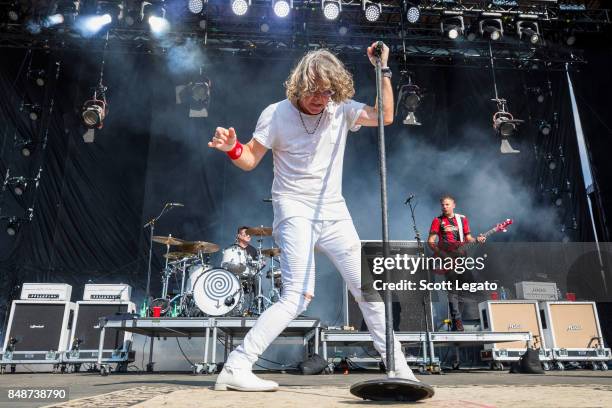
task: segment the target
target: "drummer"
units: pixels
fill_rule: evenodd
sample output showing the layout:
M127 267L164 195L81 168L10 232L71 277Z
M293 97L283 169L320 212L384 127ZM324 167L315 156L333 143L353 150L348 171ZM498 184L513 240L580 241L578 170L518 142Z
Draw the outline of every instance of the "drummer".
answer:
M250 227L246 226L242 226L237 229L237 231L235 244L245 250L249 257L253 260L258 260L258 254L256 248L250 245L251 237L247 232Z

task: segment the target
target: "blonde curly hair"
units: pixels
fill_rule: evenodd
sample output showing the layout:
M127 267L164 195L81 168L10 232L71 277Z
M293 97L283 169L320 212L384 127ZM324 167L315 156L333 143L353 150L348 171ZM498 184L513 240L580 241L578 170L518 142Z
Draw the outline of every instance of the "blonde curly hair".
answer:
M352 76L341 61L336 56L326 49L320 49L311 51L304 55L291 72L284 84L286 88L286 96L293 103L297 103L299 98L310 93L329 89L335 92L331 98L334 102L339 103L344 101L353 97L355 92Z

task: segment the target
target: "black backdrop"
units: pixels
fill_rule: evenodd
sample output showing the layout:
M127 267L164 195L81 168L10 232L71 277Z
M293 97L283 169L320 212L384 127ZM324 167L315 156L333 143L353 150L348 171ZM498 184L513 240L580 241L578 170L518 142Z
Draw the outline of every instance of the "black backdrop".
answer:
M209 119L188 119L186 108L175 104L175 85L184 80L186 72L167 56L108 53L105 59L104 83L108 86L109 114L93 145L83 143L77 117L79 105L88 98L99 77L101 55L4 50L0 73L2 149L2 172L9 166L12 174L35 174L40 163L43 169L39 189L17 198L9 190L3 194L2 215L21 215L34 203L33 222L24 224L15 239L0 233L1 301L5 307L23 281L66 282L73 285L73 299L80 299L84 283L130 283L136 290L136 301L141 300L146 281L148 236L142 225L159 211L166 201L186 204L162 217L155 232L229 245L237 225L271 225L271 207L261 200L268 197L272 178L272 161L269 153L258 168L247 174L233 167L225 156L205 146L215 126L234 126L243 142L248 141L262 108L285 97L282 83L294 61L262 61L229 56L203 60L213 86ZM392 239L412 239L413 233L403 201L410 192L419 196L418 226L424 236L438 210L437 197L447 191L458 197L458 210L470 216L473 231L481 231L506 218L515 217L513 231L499 240L559 241L567 233L572 241L592 240L579 164L565 74L537 68L527 71L497 71L499 94L508 99L511 113L526 121L513 145L522 151L517 155L500 155L499 140L491 130L491 117L495 109L490 71L465 68L412 67L416 80L427 92L418 114L422 127L406 127L399 118L387 129L391 234ZM362 239L380 239L376 133L372 128L350 135L345 162L344 193ZM587 137L592 146L595 169L603 189L603 199L610 201L610 189L606 181L610 171L605 151L610 151L609 119L605 113L605 96L597 96L593 89L612 89L602 56L597 63L573 75ZM373 72L364 55L364 63L348 66L355 75L357 100L374 103ZM340 302L338 276L325 274L326 285L319 284L313 314L329 309L322 306ZM26 160L13 149L14 133L41 141L49 124L46 151L39 145L34 155ZM21 101L44 101L46 108L54 97L54 111L34 124L19 108ZM59 79L49 78L43 90L24 75L30 62L52 72L60 61ZM549 82L552 92L541 105L524 89ZM551 187L563 184L570 181L562 208L555 208L551 200ZM559 114L551 137L539 136L536 123L541 119L552 121L554 111ZM158 293L162 248L156 245L153 269L153 291ZM548 153L562 161L556 172L550 172L544 159ZM323 317L334 324L336 307L332 315ZM575 217L577 229L561 227L572 224ZM602 128L608 129L607 138L602 137Z

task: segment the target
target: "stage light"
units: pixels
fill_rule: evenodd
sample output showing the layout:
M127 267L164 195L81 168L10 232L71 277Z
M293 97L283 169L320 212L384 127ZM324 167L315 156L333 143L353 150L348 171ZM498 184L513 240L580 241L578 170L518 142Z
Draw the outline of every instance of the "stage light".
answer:
M26 190L28 185L27 180L25 177L20 176L18 177L13 177L8 179L7 184L10 185L15 195L20 196L24 194Z
M189 118L197 118L208 117L208 113L211 99L211 80L201 73L196 80L185 85L179 85L175 87L176 100L176 104L189 104Z
M161 2L154 4L146 2L143 2L141 12L141 20L146 21L149 25L151 32L157 35L162 35L169 31L170 27L169 21L165 19L166 11Z
M412 83L412 78L410 73L403 72L399 87L397 104L396 108L396 112L407 112L403 122L406 125L422 125L417 119L415 113L420 104L422 97L422 93L418 85Z
M408 9L407 14L407 18L408 22L412 24L416 23L419 19L420 15L420 11L418 7L413 6Z
M552 171L556 169L557 167L557 163L553 155L549 153L545 156L545 160L546 160L548 168Z
M450 39L458 39L459 35L464 33L465 29L464 23L463 16L459 15L443 19L440 23L440 27L441 33L446 35Z
M260 26L260 31L264 33L266 33L268 32L270 28L269 24L265 23L262 23Z
M282 18L286 17L289 15L290 11L293 6L293 4L292 0L291 1L283 0L273 0L273 10L276 16Z
M497 103L497 107L498 111L493 115L493 129L500 135L501 139L500 151L502 154L519 153L520 151L513 148L510 144L508 138L514 136L518 125L523 122L523 120L515 119L512 114L507 111L506 100L504 99L491 99Z
M42 114L42 109L40 105L36 104L24 104L26 103L22 104L20 110L28 114L28 117L33 121L35 121L39 119L41 112Z
M371 22L375 22L379 19L382 12L382 3L376 3L372 1L368 0L362 0L362 8L364 12L367 21Z
M30 157L32 154L35 148L35 144L33 141L29 140L23 140L18 143L17 143L16 147L19 147L21 152L22 156L26 157Z
M190 12L194 14L198 14L202 12L203 10L203 1L201 0L188 0L188 8Z
M566 37L565 36L565 41L568 46L572 46L575 45L576 41L576 36L573 34L571 34Z
M58 13L59 14L54 14L49 16L44 19L43 24L44 26L48 28L57 25L62 24L64 21L64 17L63 15Z
M345 36L348 32L348 28L345 26L341 26L338 31L341 36Z
M250 0L247 3L247 0L232 0L231 6L232 10L235 15L241 16L246 14L250 5Z
M105 96L107 89L101 82L95 89L92 99L86 101L83 105L81 112L83 123L88 130L83 135L84 142L89 143L94 142L95 134L95 129L103 129L103 123L108 112L108 105Z
M503 24L501 19L487 19L479 21L479 28L480 34L484 37L488 37L491 41L496 41L502 38L503 34Z
M547 136L551 133L552 128L550 124L549 123L545 121L541 121L539 125L539 130L542 135Z
M526 41L528 40L532 45L537 45L540 41L540 35L539 26L537 22L533 21L517 21L517 33L520 39Z
M340 13L342 9L341 4L341 0L322 0L323 13L326 19L330 20L334 20L338 18Z
M91 35L95 34L101 30L105 26L112 22L112 18L110 14L105 14L103 15L84 17L81 16L78 21L78 25L80 29L84 35Z
M34 80L35 84L38 86L43 87L45 84L46 74L44 70L42 69L33 69L28 72L28 77Z
M20 228L20 224L19 220L15 217L10 217L7 222L6 229L6 233L10 236L15 236L18 232Z
M8 8L7 15L10 21L12 22L16 22L18 21L20 17L19 8L19 3L15 2L10 4Z

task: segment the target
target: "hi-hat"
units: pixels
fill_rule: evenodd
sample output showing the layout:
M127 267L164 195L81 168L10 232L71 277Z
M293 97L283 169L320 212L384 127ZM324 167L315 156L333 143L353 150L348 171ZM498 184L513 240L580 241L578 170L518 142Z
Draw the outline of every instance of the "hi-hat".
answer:
M275 257L279 256L281 252L280 248L267 248L269 249L264 249L261 251L263 255L271 257Z
M418 381L414 381L395 377L388 377L388 378L369 380L358 383L351 386L350 391L352 394L365 400L380 401L416 401L432 397L434 394L434 389L429 385Z
M272 234L272 228L270 227L266 227L260 226L262 227L253 227L246 229L246 233L253 236L271 236Z
M171 260L179 260L188 258L192 258L196 255L190 252L182 252L176 251L174 252L170 252L166 254L163 254L163 257L168 259Z
M213 243L202 241L184 241L180 246L181 251L193 253L214 253L220 250L219 245Z
M182 245L185 241L181 239L168 235L170 236L153 236L152 240L157 243L174 246Z

